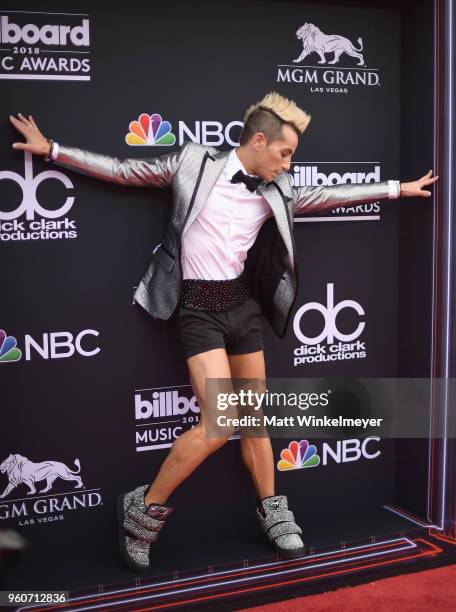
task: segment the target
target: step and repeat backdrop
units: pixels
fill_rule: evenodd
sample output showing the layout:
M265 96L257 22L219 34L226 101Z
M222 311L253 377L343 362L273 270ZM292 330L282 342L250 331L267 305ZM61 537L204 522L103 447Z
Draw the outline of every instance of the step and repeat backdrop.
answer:
M10 146L21 137L8 120L10 114L32 115L43 133L58 142L121 158L159 156L179 148L187 139L224 149L237 147L245 109L272 89L294 100L313 117L289 169L297 186L399 179L399 15L395 10L285 2L241 1L217 11L211 2L130 3L111 6L68 1L16 3L16 10L0 10L0 143L1 352L2 432L0 443L0 526L18 529L30 543L23 586L43 586L58 562L62 541L85 560L67 569L74 579L83 566L91 569L93 583L101 566L109 577L124 569L115 549L115 501L119 493L152 480L175 439L198 422L199 410L175 336L174 321L153 320L133 299L133 293L163 235L170 212L171 190L118 186L68 170ZM294 224L300 284L286 338L278 339L264 319L268 377L393 377L397 375L398 247L398 199L337 209L322 217L298 217ZM335 524L337 513L364 512L394 501L394 446L389 439L352 440L349 449L340 439L311 440L321 461L308 469L279 469L280 455L294 440L274 439L277 493L285 493L311 545L311 526L322 517ZM202 531L220 542L239 531L238 554L248 557L256 494L240 457L239 439L235 437L197 469L168 500L175 510L158 543L178 565L183 536L197 565L206 561L199 544ZM87 555L96 540L97 556Z

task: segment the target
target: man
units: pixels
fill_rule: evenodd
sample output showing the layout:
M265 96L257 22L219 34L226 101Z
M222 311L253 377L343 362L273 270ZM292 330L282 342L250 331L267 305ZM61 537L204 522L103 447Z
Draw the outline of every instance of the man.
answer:
M173 206L170 220L162 242L156 248L149 266L134 295L136 301L154 317L165 320L175 315L179 339L187 362L189 377L201 411L198 425L182 434L174 443L151 485L142 485L120 496L118 504L120 545L124 560L135 570L149 567L149 550L173 508L165 505L174 490L206 457L224 444L230 435L215 437L206 435L207 407L205 399L205 382L207 378L265 380L261 317L262 313L280 338L285 335L297 291L297 277L293 231L293 215L397 197L429 197L432 193L421 188L439 179L428 174L413 182L386 181L360 185L345 184L326 187L294 187L288 172L299 138L309 124L310 116L286 98L272 91L246 111L238 149L224 151L190 142L183 145L179 151L153 158L120 160L82 149L56 144L42 135L32 117L10 117L13 124L26 139L26 143L14 143L12 147L43 155L64 167L110 182L126 185L165 187L173 186ZM286 495L275 495L273 454L269 437L240 436L242 458L251 474L259 502L256 512L261 528L279 553L286 558L304 554L301 531L288 507Z

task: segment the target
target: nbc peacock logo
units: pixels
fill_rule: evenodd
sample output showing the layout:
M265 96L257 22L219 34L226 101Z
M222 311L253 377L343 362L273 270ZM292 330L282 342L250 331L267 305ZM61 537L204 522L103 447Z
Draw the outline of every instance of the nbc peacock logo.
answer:
M129 132L125 138L126 143L131 146L150 146L161 145L170 146L174 145L176 141L176 137L171 131L172 127L170 121L163 121L161 115L156 113L150 115L146 113L142 113L138 118L138 120L130 122L129 127Z
M0 329L0 363L14 362L20 360L22 356L21 350L16 347L17 342L15 337L11 336L7 336L4 330Z
M277 464L277 468L281 471L298 469L302 468L317 467L320 463L320 458L315 445L309 445L308 440L302 440L298 443L296 440L289 443L288 448L283 449L280 454L281 458Z

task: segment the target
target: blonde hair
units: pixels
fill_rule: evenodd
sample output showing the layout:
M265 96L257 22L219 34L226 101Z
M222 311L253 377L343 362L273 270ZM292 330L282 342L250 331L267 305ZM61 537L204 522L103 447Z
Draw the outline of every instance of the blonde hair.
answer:
M244 118L244 126L261 110L269 111L277 116L282 122L289 123L300 135L304 132L310 122L311 116L297 106L295 102L286 98L275 92L268 92L263 99L249 107L245 113Z

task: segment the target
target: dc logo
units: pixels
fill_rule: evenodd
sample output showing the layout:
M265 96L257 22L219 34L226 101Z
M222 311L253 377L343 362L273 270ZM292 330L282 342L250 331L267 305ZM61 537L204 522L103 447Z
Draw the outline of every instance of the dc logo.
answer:
M49 210L39 204L36 195L37 189L40 183L48 179L54 179L60 181L69 189L74 187L70 179L61 172L54 170L50 170L42 172L34 177L33 170L32 153L24 150L24 177L12 171L0 171L0 180L11 180L16 182L22 189L22 201L17 209L8 212L0 210L0 220L8 220L17 219L26 212L26 220L33 220L35 212L46 218L56 218L65 215L71 208L74 202L74 197L68 197L59 209Z
M352 300L343 300L334 306L334 283L327 283L327 306L314 302L307 303L299 308L294 317L293 327L295 335L302 344L315 345L326 339L328 344L333 344L335 339L340 341L349 342L359 337L365 326L365 322L360 322L352 334L344 334L338 330L336 323L337 316L343 309L350 308L354 309L360 316L366 314L360 304ZM324 321L324 327L322 331L318 336L311 338L304 335L301 331L300 325L302 316L307 312L312 310L316 310L322 314Z

